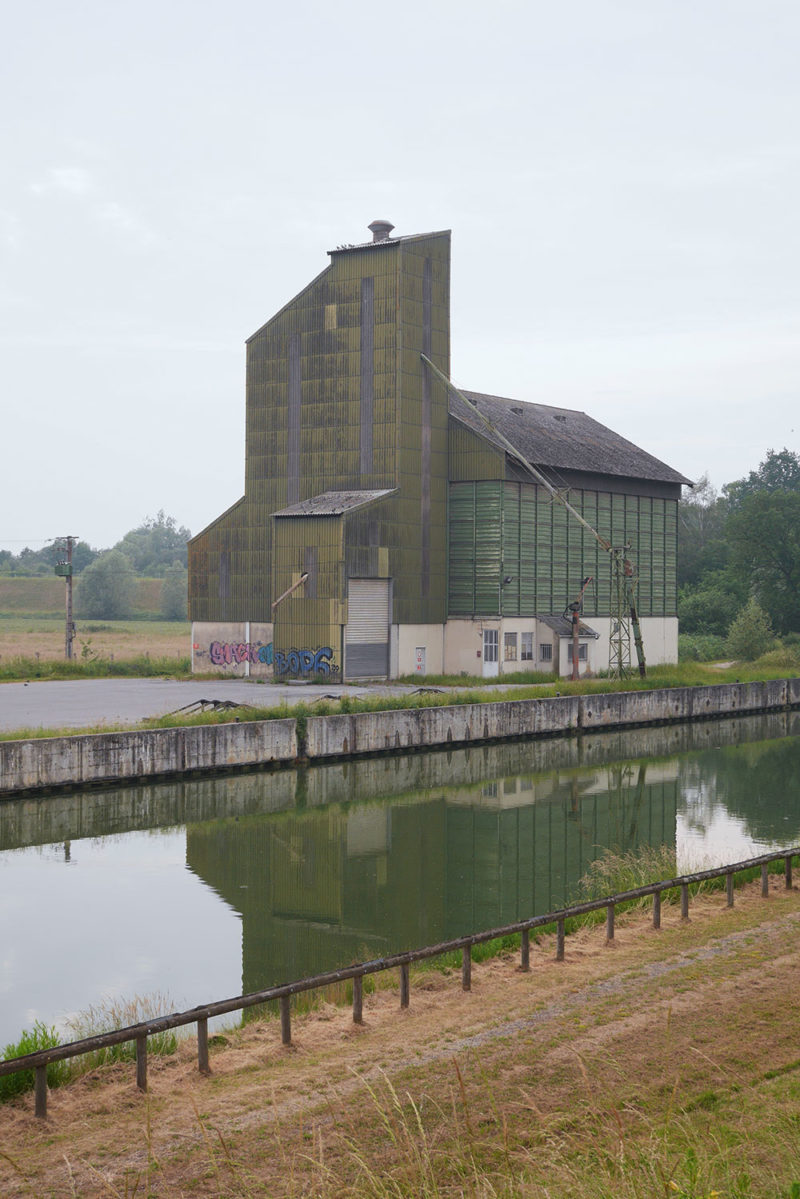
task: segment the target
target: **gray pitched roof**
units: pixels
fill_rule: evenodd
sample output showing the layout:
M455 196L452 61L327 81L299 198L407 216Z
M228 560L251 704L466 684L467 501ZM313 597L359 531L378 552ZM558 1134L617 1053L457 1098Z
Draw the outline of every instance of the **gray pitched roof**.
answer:
M536 614L536 620L544 624L563 638L568 638L572 636L572 621L564 616ZM593 629L582 621L579 621L579 637L586 637L599 638L599 634Z
M676 483L689 484L690 480L648 453L580 411L519 401L487 394L464 391L465 395L520 452L534 466ZM503 448L498 438L493 437L491 430L451 391L449 405L451 414L485 439Z
M392 494L395 489L384 489L380 490L330 491L317 495L273 513L277 517L318 516L337 516L374 502Z

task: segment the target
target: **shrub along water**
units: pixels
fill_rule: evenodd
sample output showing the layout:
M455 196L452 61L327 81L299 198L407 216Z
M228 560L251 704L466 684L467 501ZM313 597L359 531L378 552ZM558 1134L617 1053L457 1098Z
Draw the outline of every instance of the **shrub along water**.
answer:
M59 1036L55 1027L36 1022L31 1031L24 1030L18 1042L7 1045L3 1052L3 1059L18 1057L57 1046L69 1040L79 1040L109 1032L164 1015L173 1010L173 1004L166 994L157 992L128 1000L107 998L74 1016L66 1022L66 1035ZM50 1088L60 1086L106 1063L135 1060L135 1043L125 1042L76 1057L51 1063L47 1068L47 1081ZM0 1103L34 1088L35 1079L34 1070L24 1070L10 1075L0 1076ZM148 1054L168 1056L177 1050L177 1034L168 1030L148 1037Z
M62 1043L54 1027L45 1025L42 1021L36 1021L31 1030L24 1030L17 1042L6 1045L3 1051L3 1059L18 1057L54 1047ZM4 1102L18 1095L33 1089L35 1084L35 1074L33 1070L27 1070L0 1077L0 1102ZM69 1078L69 1064L65 1061L50 1063L47 1068L47 1082L50 1087L58 1086Z

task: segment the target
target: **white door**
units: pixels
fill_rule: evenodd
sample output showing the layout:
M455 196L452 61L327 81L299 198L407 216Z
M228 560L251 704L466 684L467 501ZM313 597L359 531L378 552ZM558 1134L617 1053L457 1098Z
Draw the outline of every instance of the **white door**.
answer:
M499 629L483 629L483 677L496 677L499 673Z
M388 677L389 665L390 580L379 579L350 579L348 583L348 621L345 632L345 674L346 678Z

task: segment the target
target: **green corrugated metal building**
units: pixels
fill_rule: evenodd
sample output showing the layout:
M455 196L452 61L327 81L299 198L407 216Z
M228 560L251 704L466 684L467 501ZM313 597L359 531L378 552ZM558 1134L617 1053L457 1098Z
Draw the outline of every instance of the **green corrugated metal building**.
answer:
M641 616L649 660L674 658L677 646L675 565L677 504L683 476L579 412L465 392L491 423L491 429L423 363L423 355L450 377L450 232L392 238L389 222L372 222L373 241L331 251L328 267L247 341L245 495L189 543L190 601L194 669L253 674L383 677L416 672L559 669L562 638L558 619L588 573L597 580L584 599L586 666L601 667L610 625L610 565L596 543L543 488L530 481L491 430L498 430L555 483L606 539L630 541L639 572Z

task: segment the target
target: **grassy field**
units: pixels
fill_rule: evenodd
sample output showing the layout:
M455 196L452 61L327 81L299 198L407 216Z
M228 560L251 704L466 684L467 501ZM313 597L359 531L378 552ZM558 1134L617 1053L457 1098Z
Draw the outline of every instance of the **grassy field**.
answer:
M0 616L27 615L65 617L65 584L63 579L52 576L25 578L0 576ZM133 616L154 615L158 613L163 579L140 578L136 580L136 590Z
M8 678L12 661L19 659L18 677L36 674L36 664L63 661L65 644L65 585L62 579L47 576L32 578L0 577L0 666ZM190 622L168 622L157 620L162 579L138 579L133 619L125 621L108 621L76 617L76 637L72 647L75 661L86 663L109 662L142 658L185 660L190 654Z
M169 622L153 620L107 621L78 619L73 651L76 661L132 659L148 654L153 658L186 658L190 653L191 625L187 622ZM65 625L63 616L55 617L0 614L0 665L16 657L41 662L64 660Z
M51 1093L47 1123L34 1120L30 1093L4 1106L0 1130L0 1187L4 1196L110 1196L229 1199L271 1196L377 1199L658 1199L797 1199L800 1194L800 1009L798 1005L800 896L775 875L768 900L760 898L758 881L737 891L735 909L726 909L724 891L696 896L688 923L680 920L678 906L665 906L661 931L654 931L647 910L620 914L613 946L605 942L603 927L584 927L568 938L564 963L556 963L552 938L544 937L533 947L531 973L521 974L514 954L475 965L471 993L461 991L459 970L412 975L410 1009L399 1012L396 986L380 987L364 997L364 1025L354 1026L348 1009L327 1003L293 1020L293 1046L281 1049L277 1020L254 1021L212 1037L211 1077L198 1075L193 1041L181 1041L172 1057L150 1059L148 1095L137 1094L131 1063L103 1065Z

